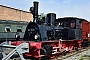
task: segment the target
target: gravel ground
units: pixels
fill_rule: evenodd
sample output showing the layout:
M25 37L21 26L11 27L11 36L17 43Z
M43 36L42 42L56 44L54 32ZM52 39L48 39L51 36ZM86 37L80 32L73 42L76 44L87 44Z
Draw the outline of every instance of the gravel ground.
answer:
M62 60L80 60L82 56L87 55L89 57L83 57L83 60L90 60L89 56L90 58L90 49L87 49L87 51L82 52L72 56ZM59 58L58 60L60 60Z

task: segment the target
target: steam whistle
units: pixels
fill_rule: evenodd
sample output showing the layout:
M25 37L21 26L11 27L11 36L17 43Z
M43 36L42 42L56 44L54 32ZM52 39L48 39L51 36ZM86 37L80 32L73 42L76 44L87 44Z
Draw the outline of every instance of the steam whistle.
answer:
M37 22L38 18L38 3L40 2L34 1L33 4L35 6L31 7L30 6L30 10L33 15L33 20L34 18L33 22Z

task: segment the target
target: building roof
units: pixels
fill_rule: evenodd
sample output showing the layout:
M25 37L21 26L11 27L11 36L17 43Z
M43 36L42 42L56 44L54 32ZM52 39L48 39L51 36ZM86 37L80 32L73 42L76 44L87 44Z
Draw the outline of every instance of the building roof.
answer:
M24 12L29 13L31 12L20 9L8 6L0 4L0 6L7 8L9 8L15 10L21 11Z

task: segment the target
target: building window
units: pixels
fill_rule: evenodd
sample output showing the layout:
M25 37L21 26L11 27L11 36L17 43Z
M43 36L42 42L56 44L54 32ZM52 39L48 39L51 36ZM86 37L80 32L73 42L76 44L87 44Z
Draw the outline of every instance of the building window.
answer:
M5 28L5 32L11 32L11 26L10 25L6 25Z
M22 32L22 26L17 26L17 32Z

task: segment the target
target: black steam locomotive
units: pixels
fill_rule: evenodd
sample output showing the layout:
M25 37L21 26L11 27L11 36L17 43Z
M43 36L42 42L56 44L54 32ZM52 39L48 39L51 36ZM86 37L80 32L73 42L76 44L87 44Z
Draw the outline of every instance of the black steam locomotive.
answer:
M89 37L87 37L88 32L89 34L88 29L85 30L85 28L86 24L85 26L86 22L88 27L87 28L89 28L89 24L87 23L90 23L86 21L86 20L74 17L68 17L60 18L56 19L56 14L54 13L48 13L41 21L38 17L38 2L34 2L34 7L31 7L30 10L33 15L33 20L34 18L33 22L29 22L26 28L26 29L23 40L21 41L16 41L12 42L12 45L19 45L24 42L29 42L29 46L30 44L29 49L30 49L29 53L25 53L24 56L29 57L31 56L37 58L42 58L43 56L47 56L51 58L54 58L57 54L66 53L68 50L68 52L72 52L73 49L77 50L79 50L77 49L81 47L81 43L84 47L87 42L85 41L84 40L85 37L85 39ZM84 41L85 43L81 42ZM88 42L88 39L87 40Z
M30 10L33 15L34 21L35 22L30 22L27 27L26 30L24 37L24 40L41 41L56 40L62 39L63 40L77 40L83 38L81 37L82 33L81 35L82 30L79 28L81 27L79 27L82 22L82 20L79 20L81 19L70 17L72 18L65 17L67 18L62 18L56 19L56 14L54 13L48 13L46 17L44 17L41 21L38 17L38 3L35 3L33 8L32 6L30 9Z

